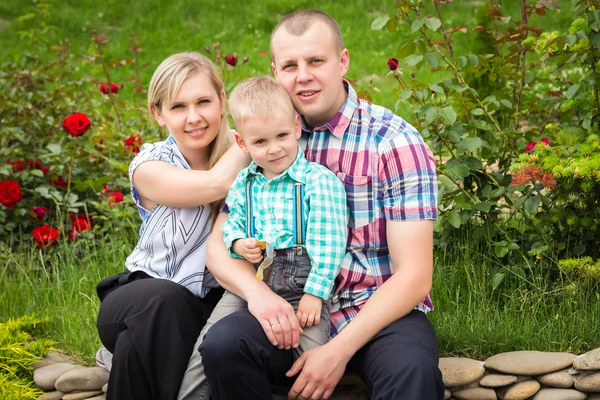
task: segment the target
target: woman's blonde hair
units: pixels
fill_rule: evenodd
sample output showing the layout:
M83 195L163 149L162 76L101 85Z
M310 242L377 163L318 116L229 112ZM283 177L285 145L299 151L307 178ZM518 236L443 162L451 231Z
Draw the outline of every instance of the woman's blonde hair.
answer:
M155 119L154 110L160 112L164 104L172 104L183 83L188 79L198 73L204 73L210 80L219 98L219 101L223 101L224 85L218 71L210 60L201 54L194 52L183 52L171 56L164 60L156 69L151 79L148 91L148 110L151 118ZM208 147L209 158L207 162L207 169L212 168L233 143L233 137L226 117L222 116L219 130L214 140ZM214 223L223 199L210 204Z

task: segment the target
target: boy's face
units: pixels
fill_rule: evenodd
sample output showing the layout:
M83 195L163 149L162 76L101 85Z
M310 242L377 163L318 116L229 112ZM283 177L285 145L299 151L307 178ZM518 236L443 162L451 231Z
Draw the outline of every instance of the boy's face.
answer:
M316 21L304 34L297 36L291 34L282 26L274 35L272 41L273 58L272 69L277 79L284 87L290 96L297 111L304 116L307 123L312 127L320 126L330 121L340 109L344 103L347 95L343 85L342 79L348 69L349 63L348 51L344 48L341 52L336 47L332 32L324 22Z
M263 174L267 179L271 179L285 171L294 161L297 155L297 140L301 134L301 129L299 117L288 112L279 110L274 110L273 114L266 117L253 116L236 125L238 131L235 136L237 144L246 154L250 154L252 158L262 169Z

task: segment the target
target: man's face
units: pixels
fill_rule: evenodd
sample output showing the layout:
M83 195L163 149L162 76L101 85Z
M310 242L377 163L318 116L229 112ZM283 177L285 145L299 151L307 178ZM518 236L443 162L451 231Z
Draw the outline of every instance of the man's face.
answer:
M284 87L290 96L297 111L303 115L309 126L314 127L322 125L330 121L340 109L344 103L347 95L343 85L342 79L348 69L349 63L348 51L336 49L336 45L331 31L324 22L316 21L304 34L297 36L290 34L285 27L280 27L273 37L272 42L273 60L272 69L277 79Z

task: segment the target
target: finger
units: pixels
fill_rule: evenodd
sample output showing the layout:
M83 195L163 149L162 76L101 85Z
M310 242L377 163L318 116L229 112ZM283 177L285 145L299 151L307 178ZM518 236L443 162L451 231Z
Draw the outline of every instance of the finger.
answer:
M320 313L316 313L318 314L315 314L314 323L316 325L318 325L320 322Z
M309 381L304 388L301 393L299 397L302 399L311 399L313 394L317 388L317 386L314 382L310 381Z
M276 340L277 344L276 346L280 349L282 349L286 346L285 343L283 329L282 325L278 321L271 323L271 329Z
M299 321L300 327L305 328L303 327L310 326L311 325L307 325L310 320L310 315L306 313L304 313L303 312L302 317Z
M288 377L292 377L299 373L302 369L303 368L306 361L306 353L302 353L298 358L293 364L290 369L286 372L286 376Z
M316 316L312 313L310 314L309 314L307 318L307 322L306 326L311 327L313 326L314 322L314 316Z
M322 396L322 399L326 400L330 398L332 396L334 389L326 389Z
M293 309L290 305L286 313L289 322L291 333L291 341L292 347L297 348L299 344L300 336L301 329Z
M283 344L285 349L290 349L292 345L292 336L291 327L289 322L286 318L282 318L280 321L280 325L282 330L283 338ZM294 320L296 320L295 316L294 315Z
M325 391L325 387L323 386L318 386L313 392L311 397L309 398L312 400L317 400L321 399Z
M259 322L265 333L269 341L270 341L273 346L277 346L278 344L277 338L275 336L272 331L271 325L268 320L263 320L262 318Z

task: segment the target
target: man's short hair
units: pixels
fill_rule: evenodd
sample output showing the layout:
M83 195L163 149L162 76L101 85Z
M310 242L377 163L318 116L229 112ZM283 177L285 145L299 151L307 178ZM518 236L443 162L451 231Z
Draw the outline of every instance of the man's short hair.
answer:
M315 22L320 21L326 24L332 34L337 50L341 52L344 48L343 38L339 26L335 20L327 14L321 11L315 10L299 10L283 17L273 31L271 37L270 47L271 61L274 62L273 47L273 39L277 31L284 27L291 35L299 36L305 33Z
M289 96L281 84L271 77L267 76L259 76L246 79L236 86L229 97L229 110L237 129L246 120L251 117L258 117L265 118L271 115L275 112L289 112L290 118L294 118L294 108Z

